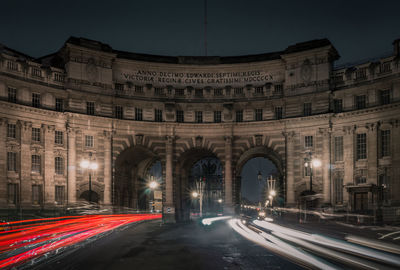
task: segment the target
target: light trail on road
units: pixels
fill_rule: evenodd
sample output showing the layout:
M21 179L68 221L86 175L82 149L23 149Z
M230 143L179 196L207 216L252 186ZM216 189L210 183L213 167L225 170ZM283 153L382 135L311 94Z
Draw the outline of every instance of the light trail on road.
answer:
M71 216L56 218L35 219L0 223L0 227L4 230L0 232L0 269L17 266L44 255L48 256L51 252L59 253L64 249L92 238L100 236L105 233L131 223L148 220L159 219L163 216L160 214L121 214L119 215L101 215Z
M243 222L238 219L231 219L228 223L239 234L277 254L297 263L303 266L321 269L340 269L344 266L361 269L400 269L400 257L396 255L397 249L390 248L384 249L384 244L377 241L369 241L363 240L361 245L355 243L354 237L348 239L353 239L352 243L344 240L331 238L321 235L307 233L299 230L291 229L270 222L257 220ZM357 241L361 242L361 240L357 238Z

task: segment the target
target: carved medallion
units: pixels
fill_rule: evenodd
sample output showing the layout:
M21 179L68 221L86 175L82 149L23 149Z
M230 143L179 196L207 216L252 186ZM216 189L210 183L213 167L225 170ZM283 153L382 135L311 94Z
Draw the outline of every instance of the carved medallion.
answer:
M96 68L95 60L93 58L89 58L88 61L88 63L86 65L86 72L88 80L93 82L96 81L97 81L98 73L97 66Z
M312 72L312 67L311 63L307 58L303 63L301 67L301 77L304 82L309 82L311 80Z

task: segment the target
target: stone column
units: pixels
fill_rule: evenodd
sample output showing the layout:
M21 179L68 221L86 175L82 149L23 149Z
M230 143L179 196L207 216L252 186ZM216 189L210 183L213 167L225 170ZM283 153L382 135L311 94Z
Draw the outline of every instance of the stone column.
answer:
M345 185L352 185L353 183L354 169L354 164L355 160L354 155L354 127L352 126L346 126L342 128L344 132L343 145L344 174L343 183ZM351 200L350 195L347 191L348 190L343 190L343 201L344 203L348 203L349 208L351 204Z
M399 182L400 176L400 143L398 143L398 138L400 138L400 120L398 119L397 119L392 121L391 143L392 163L392 174L390 178L389 188L390 192L390 195L394 203L399 203L400 201L400 180Z
M19 161L20 167L20 195L21 207L28 206L32 206L32 199L31 201L32 196L31 169L31 151L30 147L32 130L32 123L24 121L19 121L20 130L21 134L20 138L21 142L20 141L21 148L20 163Z
M331 191L330 186L331 188L330 175L330 169L331 165L330 160L330 136L331 134L329 129L321 129L320 132L322 136L322 157L321 163L322 169L322 173L323 203L330 204L331 200Z
M55 199L55 187L54 183L55 167L54 143L55 137L55 126L46 125L42 125L42 129L44 129L44 167L43 171L44 177L44 202L46 206L54 205Z
M286 152L287 150L286 157L286 183L287 181L286 188L286 204L289 206L294 206L295 204L294 180L294 162L295 158L294 151L294 144L295 132L291 131L293 132L286 132L284 133L286 142Z
M232 185L233 184L232 177L232 136L226 136L224 137L225 141L225 174L224 172L225 180L225 203L224 201L225 207L224 212L227 214L233 213L232 190L233 192Z
M163 208L163 213L164 221L167 222L175 222L175 210L173 198L173 150L174 136L167 136L166 139L166 166L165 171L166 175L165 184L165 204Z
M70 128L67 129L68 141L68 194L68 202L69 204L77 202L76 201L76 165L77 167L76 160L76 134L74 129Z
M367 183L372 184L377 184L378 159L378 153L377 149L378 145L377 136L377 124L375 123L369 123L371 124L367 124L368 133L367 134L367 148L368 170L368 179Z
M104 198L103 202L106 206L111 204L111 174L111 141L112 139L111 132L107 131L104 131Z
M6 119L2 118L0 118L0 149L4 149L4 151L0 151L0 194L2 194L0 197L0 207L4 207L5 208L7 204L7 153L6 149L9 150L6 146L7 134L7 123Z

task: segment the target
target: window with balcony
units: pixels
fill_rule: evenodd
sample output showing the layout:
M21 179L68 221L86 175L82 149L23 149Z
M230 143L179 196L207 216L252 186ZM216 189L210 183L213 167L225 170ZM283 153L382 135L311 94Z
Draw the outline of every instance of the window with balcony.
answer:
M94 115L95 113L95 103L93 102L86 102L87 114L90 115Z
M55 157L55 173L58 175L63 175L64 173L64 159L61 157Z
M366 159L367 155L367 148L366 133L356 134L356 160Z
M357 110L364 109L366 108L366 95L358 95L360 96L355 96L355 106Z
M184 111L180 110L177 110L176 113L176 121L179 123L183 123L184 121Z
M141 108L135 108L135 120L138 121L142 121L143 119L143 112Z
M17 101L17 92L16 88L10 87L8 87L8 101L14 103L18 102Z
M263 119L263 109L259 108L260 109L255 109L255 121L262 121Z
M214 123L218 123L222 122L221 111L214 111Z
M41 106L41 95L38 93L32 93L32 106L38 108L42 107Z
M32 128L32 138L31 136L32 142L37 142L35 143L41 142L41 129L39 128Z
M198 123L202 123L203 121L203 116L202 111L195 111L195 122Z
M303 106L303 116L310 116L312 113L312 104L310 103L304 103Z
M162 122L163 120L162 110L159 109L155 109L154 114L155 114L154 119L155 122Z
M31 158L31 171L32 173L36 173L40 174L41 172L41 156L39 155L32 155Z
M243 110L237 110L236 113L236 122L243 122Z

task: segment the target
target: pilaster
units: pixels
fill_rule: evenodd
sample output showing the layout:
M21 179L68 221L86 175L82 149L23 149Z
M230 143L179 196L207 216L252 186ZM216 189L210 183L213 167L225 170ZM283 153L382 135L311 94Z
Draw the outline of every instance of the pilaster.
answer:
M291 131L292 132L284 132L283 135L285 136L286 144L287 157L286 160L286 182L287 180L286 187L286 204L290 206L296 205L295 204L294 179L294 162L295 158L294 151L294 142L295 132Z
M233 185L232 176L232 140L233 140L232 136L226 136L224 137L225 143L225 174L224 172L225 180L225 207L224 211L227 215L233 212L233 203L232 199L233 193L232 195L233 190L232 183Z
M50 204L54 205L55 199L55 186L54 182L55 168L54 154L55 126L47 125L42 125L42 129L44 130L44 139L43 137L44 143L44 166L43 170L44 182L44 201L45 205L50 205Z
M111 204L111 145L112 135L110 131L104 131L104 199L103 204L107 205Z
M70 127L67 128L68 144L68 163L67 161L68 167L68 192L67 190L68 198L68 202L69 204L74 203L76 203L76 130Z

